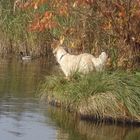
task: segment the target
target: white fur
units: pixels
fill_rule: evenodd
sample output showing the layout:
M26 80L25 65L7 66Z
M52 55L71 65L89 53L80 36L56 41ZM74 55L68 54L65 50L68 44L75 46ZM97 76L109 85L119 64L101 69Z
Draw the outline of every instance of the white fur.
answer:
M71 55L64 50L64 48L59 46L60 47L55 48L55 50L53 52L57 60L61 67L61 68L65 75L67 77L71 75L76 72L79 72L84 74L89 73L89 72L94 70L98 71L102 71L104 67L105 63L107 59L107 56L105 52L102 52L100 56L97 58L96 59L93 55L86 53L85 53L78 55Z

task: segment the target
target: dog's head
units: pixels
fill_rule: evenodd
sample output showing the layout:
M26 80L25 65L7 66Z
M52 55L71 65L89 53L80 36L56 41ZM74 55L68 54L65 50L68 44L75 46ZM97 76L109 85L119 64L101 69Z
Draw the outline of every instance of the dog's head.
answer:
M61 47L64 41L64 37L60 37L60 39L58 40L53 40L53 44L52 42L51 46L52 49L53 51L54 56L56 54L59 47Z

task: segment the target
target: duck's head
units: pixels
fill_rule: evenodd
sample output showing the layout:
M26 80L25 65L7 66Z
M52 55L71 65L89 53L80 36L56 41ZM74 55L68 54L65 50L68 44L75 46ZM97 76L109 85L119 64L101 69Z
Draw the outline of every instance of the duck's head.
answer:
M22 58L24 55L24 54L21 50L20 53L19 53Z

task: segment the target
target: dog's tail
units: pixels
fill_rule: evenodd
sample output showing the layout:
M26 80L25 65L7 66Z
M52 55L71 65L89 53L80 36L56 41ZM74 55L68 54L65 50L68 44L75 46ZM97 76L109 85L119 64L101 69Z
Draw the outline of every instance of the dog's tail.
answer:
M108 57L106 53L104 52L102 52L99 56L99 58L103 64L107 61L107 57Z
M106 53L104 52L103 52L98 56L100 57L95 58L95 56L92 60L95 67L96 71L102 71L104 68L105 64L107 60L107 56L108 57Z

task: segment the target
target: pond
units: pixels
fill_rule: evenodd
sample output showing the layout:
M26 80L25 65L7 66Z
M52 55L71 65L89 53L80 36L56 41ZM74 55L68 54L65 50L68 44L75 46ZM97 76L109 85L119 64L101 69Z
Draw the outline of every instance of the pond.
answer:
M82 121L75 117L74 115L57 108L49 106L50 105L40 103L39 99L37 95L37 88L39 84L44 78L46 76L57 72L57 69L53 67L52 63L48 63L46 59L42 59L34 60L27 62L23 62L19 60L15 60L9 59L11 60L1 60L0 63L0 139L3 140L64 140L140 140L140 128L131 126L127 127L123 126L107 125L103 124L93 123Z

